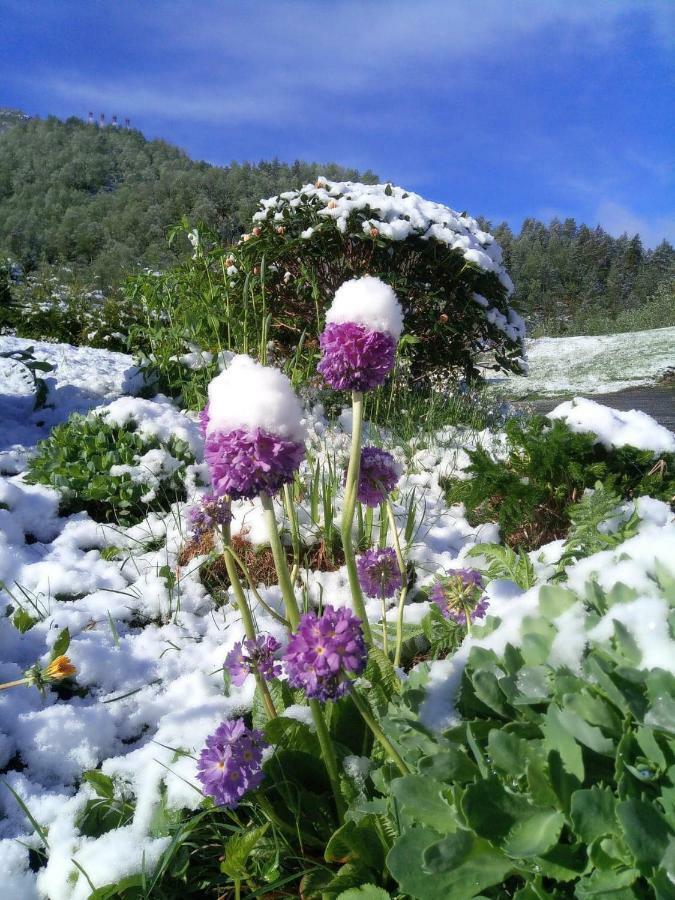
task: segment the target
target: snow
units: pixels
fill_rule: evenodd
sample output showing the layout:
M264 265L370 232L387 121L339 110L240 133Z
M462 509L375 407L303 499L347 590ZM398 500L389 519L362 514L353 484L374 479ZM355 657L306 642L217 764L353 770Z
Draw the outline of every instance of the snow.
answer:
M229 366L209 384L209 422L207 433L211 434L219 430L226 432L241 428L252 430L260 428L283 438L295 441L304 441L306 434L302 408L288 378L281 371L261 365L248 356L240 355L234 357Z
M655 422L650 416L640 410L620 411L609 408L589 399L577 397L572 400L564 402L548 414L548 418L564 421L573 432L580 433L594 433L606 448L619 447L628 445L657 453L666 452L675 452L675 436L671 431Z
M20 470L35 443L75 408L121 423L134 422L139 432L163 441L180 436L201 460L201 444L194 420L161 396L149 401L126 395L139 386L136 370L124 355L77 348L71 365L68 347L35 343L35 354L59 365L49 376L51 409L21 420L12 397L1 411L0 433L13 454L0 488L0 682L18 678L37 661L46 662L60 630L68 626L79 692L67 698L22 687L0 692L0 761L5 779L49 834L49 862L36 873L30 869L27 848L42 844L9 790L0 791L0 859L4 896L21 900L86 900L91 889L72 861L77 860L97 887L154 866L169 839L150 835L162 787L169 810L195 810L201 802L194 759L205 739L223 719L251 708L253 678L224 696L222 670L225 653L244 636L241 621L232 602L217 608L200 580L201 556L179 567L178 556L185 543L187 510L203 490L203 463L187 467L188 500L129 528L97 524L85 513L60 517L57 493L47 486L25 484ZM581 593L592 577L607 590L620 581L636 589L635 599L615 606L591 628L579 603L556 618L551 661L575 668L588 641L608 641L616 618L632 633L646 666L672 667L675 654L654 576L658 564L674 569L675 524L668 505L642 497L634 504L642 520L638 534L617 548L580 561L568 570L569 588ZM404 448L390 446L386 433L372 430L368 440L381 439L402 465L393 509L400 530L412 499L417 515L406 556L415 563L420 588L430 585L436 572L460 565L473 545L500 539L496 524L469 526L463 506L448 507L439 479L446 472L461 473L467 461L466 448L482 445L498 455L503 449L503 435L449 427L425 442L420 434ZM333 466L338 483L349 452L350 415L330 427L319 409L304 415L284 378L238 358L214 382L215 421L219 427L259 426L306 441L313 459ZM559 542L537 551L538 584L526 593L506 579L489 584L490 612L502 622L490 636L466 640L454 657L432 665L424 720L436 727L453 721L456 689L472 642L502 650L508 641L517 645L527 628L527 617L538 614L540 586L561 554ZM81 834L77 822L93 792L82 773L98 766L135 805L132 821L95 839ZM350 602L346 568L331 572L302 572L309 604L329 599L337 607ZM232 529L257 544L267 539L260 503L240 500L234 504ZM298 509L302 541L310 545L320 533L322 511L312 516L309 490ZM19 600L39 621L22 635L4 613ZM278 622L252 597L253 611L261 631L286 639ZM406 624L420 623L430 605L413 601L406 607ZM279 588L260 586L260 597L276 611L283 610ZM366 761L355 757L345 761L346 772L357 781L366 773ZM162 450L136 463L152 470L167 464ZM606 438L618 442L626 422L609 418ZM284 713L313 727L306 707L295 706ZM376 599L367 604L368 616L377 621L381 606ZM334 523L339 526L343 497L338 493ZM373 536L379 536L379 512L373 512ZM279 522L286 522L281 504L274 502ZM17 341L0 338L0 350ZM311 479L308 463L301 473Z
M350 322L362 325L373 331L388 333L398 340L403 329L403 313L396 295L390 286L370 275L344 282L337 291L326 315L326 322L339 324Z
M529 367L528 377L513 375L489 379L495 391L514 398L521 398L533 395L549 396L594 393L609 393L652 383L670 367L675 366L675 326L644 331L609 335L535 339L526 341L526 349Z

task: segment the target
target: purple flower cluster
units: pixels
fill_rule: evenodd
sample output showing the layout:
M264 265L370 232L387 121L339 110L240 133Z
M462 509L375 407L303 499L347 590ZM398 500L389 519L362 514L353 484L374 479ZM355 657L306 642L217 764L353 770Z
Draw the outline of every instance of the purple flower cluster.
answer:
M305 454L305 448L302 442L290 441L259 428L250 431L241 428L226 432L215 431L207 436L205 447L205 458L210 470L213 489L218 496L226 494L235 499L251 499L263 492L273 495L284 483L290 483Z
M489 604L487 597L483 593L484 584L481 574L473 569L450 570L436 581L431 591L430 598L438 607L445 618L461 625L466 625L468 621L472 622L485 617Z
M361 628L361 621L347 608L335 609L331 606L326 606L321 617L312 612L304 614L296 632L291 636L284 659L290 686L304 690L308 698L324 701L334 700L346 694L350 687L349 675L359 675L365 669L367 652Z
M212 797L218 805L234 808L248 791L257 788L263 780L263 774L261 768L263 750L267 746L260 731L248 729L242 719L223 722L212 735L207 738L206 745L199 756L197 777L202 785L205 794Z
M266 681L281 675L282 671L281 665L275 660L274 655L281 645L274 637L259 635L255 640L247 639L243 643L237 642L225 658L225 667L231 675L233 684L238 687L242 685L249 673L260 674Z
M357 569L361 586L365 594L370 597L386 599L392 597L403 585L396 554L392 548L368 550L357 558Z
M230 503L224 498L208 493L201 497L199 505L191 507L188 511L187 516L191 529L191 539L197 541L216 527L227 524L231 519Z
M198 427L200 435L205 439L206 437L206 433L210 419L209 404L207 403L203 409L199 413L198 420Z
M364 447L361 452L359 479L357 491L357 498L360 502L372 507L378 506L396 486L400 473L399 467L391 454L384 450L374 447Z
M370 330L364 326L353 322L329 323L320 337L320 346L323 356L318 366L318 370L329 386L335 390L365 391L382 385L394 366L396 339L389 333Z

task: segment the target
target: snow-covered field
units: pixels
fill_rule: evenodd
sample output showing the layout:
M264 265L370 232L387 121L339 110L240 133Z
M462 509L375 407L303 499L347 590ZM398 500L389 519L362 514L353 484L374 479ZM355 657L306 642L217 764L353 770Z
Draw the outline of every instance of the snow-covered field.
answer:
M170 838L152 836L160 800L171 809L195 809L203 799L197 785L194 755L223 718L251 707L253 678L225 697L222 670L225 653L244 635L239 616L230 604L218 609L199 579L200 556L181 568L177 557L186 540L185 503L130 528L96 524L86 513L59 517L57 493L47 487L26 485L20 473L34 444L73 410L84 411L138 391L142 382L129 357L104 351L35 343L37 356L54 363L57 369L48 376L50 408L32 414L20 395L0 395L0 583L0 616L21 589L42 610L41 621L22 635L7 617L0 618L0 683L20 678L37 660L45 661L58 633L67 626L72 637L68 653L78 670L77 686L83 690L66 699L25 686L0 692L0 766L5 780L42 828L48 829L48 862L36 873L29 868L29 848L41 846L23 809L9 790L0 791L0 870L3 876L3 900L85 900L91 890L76 861L97 888L143 869L150 872ZM495 525L470 526L461 507L448 508L438 478L466 464L465 446L480 442L499 446L500 436L447 429L428 444L393 450L406 469L399 484L398 522L405 522L407 500L415 490L420 512L407 557L415 562L422 583L461 560L475 543L499 541ZM642 522L638 535L622 547L578 562L569 580L580 584L595 571L607 588L620 580L641 590L640 600L626 606L622 620L634 636L645 665L675 669L675 643L668 637L665 602L655 598L651 574L657 561L675 571L675 521L666 504L643 498L636 506ZM95 793L82 774L97 767L123 784L136 809L131 822L94 839L81 834L82 813ZM489 638L491 647L517 642L523 619L536 607L538 586L524 593L512 581L492 581L489 591L494 611L504 622ZM650 434L650 448L671 448L674 436L651 421L611 417L583 405L558 412L584 431L602 414L604 441L620 444L637 431ZM454 692L470 641L453 658L434 665L425 716L431 726L452 721ZM309 439L315 458L347 458L350 414L330 429L318 413L308 418ZM199 447L196 418L156 402L127 399L124 408L141 421L154 419L160 404L163 428L178 429ZM335 607L350 602L345 569L334 572L307 572L304 576L311 600L327 596ZM577 663L587 637L578 614L560 622L556 651L564 664ZM235 503L233 532L244 531L254 544L266 540L258 501ZM541 583L551 576L561 541L531 555ZM663 341L658 371L671 363L675 328L646 333L648 341ZM283 629L261 606L253 604L259 629L284 640ZM205 471L200 459L188 472L188 495L197 497ZM318 528L303 506L299 512L303 536L309 543ZM278 587L260 588L261 597L273 608L282 611ZM427 602L410 604L406 620L416 623L429 610ZM553 385L553 353L540 357L551 360L536 385ZM0 352L33 343L0 337ZM609 639L612 627L598 624L597 639ZM369 617L378 620L379 600L368 604ZM537 379L537 343L533 361ZM166 566L177 576L167 579Z
M529 376L498 377L491 381L496 392L515 399L535 395L549 396L594 393L599 394L613 392L652 383L667 369L675 366L675 327L611 335L556 338L543 338L527 341Z

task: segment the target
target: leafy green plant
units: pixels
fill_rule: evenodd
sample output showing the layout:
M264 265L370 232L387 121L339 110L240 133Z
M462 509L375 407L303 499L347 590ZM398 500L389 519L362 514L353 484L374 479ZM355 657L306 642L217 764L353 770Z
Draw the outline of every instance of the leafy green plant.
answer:
M138 432L133 421L122 426L106 422L100 415L92 414L85 417L75 414L65 423L53 429L48 438L41 442L29 464L26 481L50 485L60 493L62 515L85 509L96 521L118 521L127 525L141 520L152 510L167 510L173 502L186 498L183 480L185 466L195 460L186 442L173 437L165 443ZM143 457L151 450L163 450L167 455L159 471L144 471ZM136 471L111 475L114 466L128 466Z
M507 459L497 459L483 447L468 451L471 461L467 471L471 477L466 480L449 480L445 491L449 502L465 502L471 520L476 523L492 520L498 521L505 542L512 546L533 549L545 542L565 535L570 525L570 508L586 489L600 481L620 498L631 498L646 494L669 501L675 494L675 454L670 453L658 455L629 446L608 450L597 441L595 435L574 433L560 420L551 421L543 416L535 416L526 420L510 419L505 426L508 443Z
M577 673L547 662L554 633L549 620L580 600L573 592L554 586L542 588L540 607L543 617L526 620L521 647L507 646L502 655L475 646L464 670L456 707L461 723L439 735L424 730L418 718L426 675L422 669L406 683L401 697L394 697L384 725L415 773L395 780L372 777L379 796L351 810L357 824L375 809L397 834L387 858L387 868L404 894L422 900L468 900L473 897L555 898L672 898L673 847L675 840L675 707L675 676L662 669L640 669L641 655L626 630L615 620L615 638L607 645L591 644ZM601 613L611 612L612 603L634 601L638 593L618 584L609 595L593 585L594 604ZM589 611L589 629L596 613Z

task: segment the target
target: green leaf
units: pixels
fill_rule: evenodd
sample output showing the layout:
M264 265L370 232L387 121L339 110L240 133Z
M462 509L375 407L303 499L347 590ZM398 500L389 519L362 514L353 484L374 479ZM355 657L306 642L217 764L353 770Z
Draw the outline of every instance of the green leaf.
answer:
M458 823L455 809L441 796L443 785L431 778L419 775L408 775L393 781L391 785L391 794L400 805L402 811L410 821L435 828L442 833L455 831Z
M509 833L502 847L506 854L515 858L528 858L545 854L557 844L565 819L562 812L544 809L533 811L529 817L516 823Z
M481 837L496 843L503 841L516 823L522 818L528 817L532 813L533 809L522 796L507 792L502 783L497 777L489 777L466 787L462 802L462 811L469 826Z
M419 900L470 900L477 897L484 888L501 884L511 871L512 863L485 841L475 839L470 853L464 862L452 870L431 874L424 871L422 863L426 850L438 841L438 834L430 828L414 828L403 834L397 841L387 856L387 867L399 884L401 891Z
M114 799L114 785L112 779L100 771L96 770L91 770L83 773L83 780L91 785L98 797L110 800Z
M475 764L464 751L453 744L432 756L422 758L418 765L420 772L442 782L455 782L463 784L473 781L479 776L479 770Z
M435 874L453 870L466 861L475 843L475 839L471 832L461 829L426 848L423 855L423 869L429 874Z
M616 808L617 816L622 827L625 840L636 861L638 867L644 873L648 873L659 865L666 851L669 840L669 830L667 822L654 805L640 799L630 798L619 803Z
M247 863L249 857L270 826L269 822L262 826L234 834L226 843L224 856L220 867L222 872L235 879L240 879L245 877L247 873Z
M23 634L30 630L39 620L33 617L23 608L17 609L12 618L12 623L22 635Z
M548 584L541 587L539 591L539 608L541 612L546 618L551 619L555 618L560 615L578 601L577 596L571 591L557 585L552 585Z
M382 870L384 862L384 849L377 828L376 818L370 815L365 817L358 823L352 820L346 821L331 837L326 847L324 856L327 862L332 863L337 862L344 863L348 862L361 863L376 871Z
M596 870L589 876L581 879L575 886L575 896L581 900L628 900L637 896L629 889L639 875L635 869L624 869L620 871L616 870L604 871Z
M584 776L584 767L581 749L569 732L561 716L561 710L553 704L548 709L542 727L546 748L558 754L566 771L583 782Z
M600 837L611 834L617 834L618 828L615 811L616 802L613 792L608 788L594 786L589 789L579 790L574 793L571 798L571 819L576 834L584 841L589 844Z
M337 900L391 900L391 896L387 891L372 884L366 884L356 888L352 888L339 894Z
M524 772L528 759L528 743L511 733L502 730L494 729L489 732L488 739L488 754L496 767L513 778L517 777Z
M62 629L57 637L52 649L51 658L53 660L66 653L70 644L70 633L68 627Z

